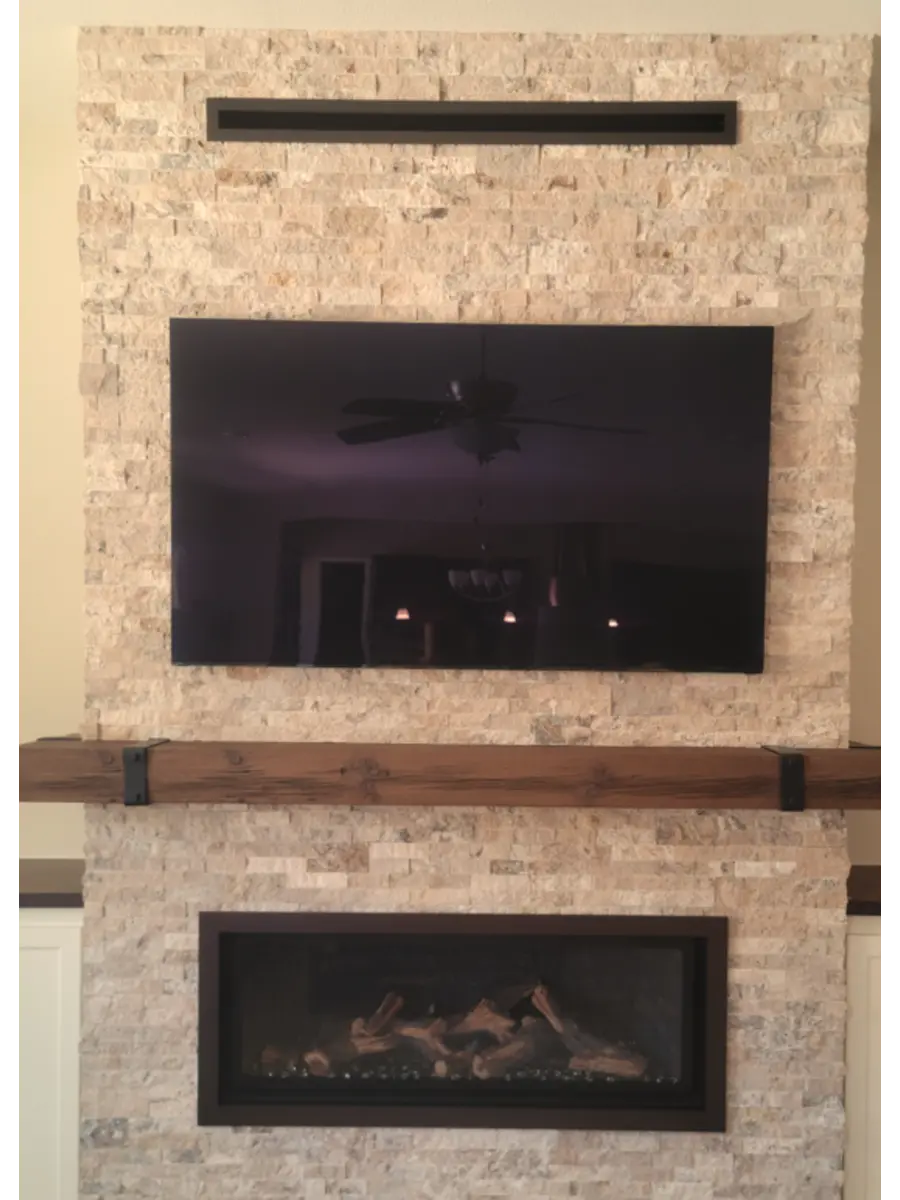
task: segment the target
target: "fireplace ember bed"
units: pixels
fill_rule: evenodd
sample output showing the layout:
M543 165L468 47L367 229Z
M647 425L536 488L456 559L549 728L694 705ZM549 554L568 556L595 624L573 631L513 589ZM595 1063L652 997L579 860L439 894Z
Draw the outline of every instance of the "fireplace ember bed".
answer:
M203 913L200 920L198 1121L202 1125L311 1125L576 1128L725 1131L727 920L719 917L664 917Z

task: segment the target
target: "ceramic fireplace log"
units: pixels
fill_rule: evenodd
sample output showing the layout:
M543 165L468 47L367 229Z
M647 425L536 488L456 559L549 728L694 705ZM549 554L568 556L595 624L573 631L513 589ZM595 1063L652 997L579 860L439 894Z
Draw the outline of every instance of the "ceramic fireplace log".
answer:
M500 1006L490 999L483 998L474 1008L461 1017L451 1018L447 1024L447 1034L453 1039L470 1035L485 1034L495 1038L498 1048L514 1040L515 1020L500 1010ZM456 1076L473 1076L474 1064L478 1056L475 1050L469 1047L451 1049L447 1057L438 1058L434 1065L434 1076L441 1078ZM513 1003L531 991L531 985L507 991L506 999Z
M362 1032L368 1035L377 1036L386 1030L390 1025L403 1006L404 1002L403 998L394 992L389 992L374 1013L362 1022Z
M297 1064L297 1052L280 1045L267 1044L260 1053L260 1065L264 1071L274 1071L295 1068Z
M335 1064L333 1059L329 1053L323 1049L314 1049L304 1054L303 1060L311 1074L318 1076L327 1076L331 1074Z
M583 1030L571 1019L563 1016L544 985L538 985L534 990L531 997L533 1003L558 1034L572 1055L569 1065L571 1069L595 1071L624 1078L639 1078L647 1068L647 1060L642 1056L603 1040Z
M400 1039L398 1033L390 1028L403 1005L403 998L391 991L384 998L376 1010L368 1018L358 1017L351 1021L348 1027L336 1031L331 1039L305 1053L302 1058L309 1071L314 1075L327 1076L337 1067L348 1063L359 1057L384 1053L396 1047Z
M569 1062L570 1070L587 1071L620 1078L640 1078L646 1069L647 1061L640 1056L635 1055L622 1056L613 1047L608 1050L595 1053L573 1055Z
M405 1043L415 1049L433 1064L433 1075L443 1078L457 1074L487 1079L504 1074L510 1067L525 1064L546 1046L550 1028L545 1021L526 1016L520 1024L486 996L463 1016L448 1019L434 1016L398 1023L396 1019L404 1004L403 997L390 991L371 1016L354 1018L347 1027L336 1030L333 1036L304 1054L303 1061L311 1074L323 1077L361 1057L387 1053ZM444 1037L458 1038L480 1034L492 1037L497 1045L480 1051L448 1044ZM531 993L532 984L504 992L515 1001Z
M365 1020L357 1019L351 1024L350 1031L351 1044L360 1056L371 1054L381 1053L396 1046L397 1036L391 1029L385 1029L378 1034L367 1031Z
M503 1077L513 1068L520 1068L539 1058L548 1046L548 1039L555 1040L547 1023L539 1018L526 1016L512 1039L504 1043L475 1056L472 1065L472 1073L477 1079L486 1080Z
M502 1077L514 1068L524 1067L561 1042L570 1053L569 1069L596 1072L621 1078L640 1078L647 1066L646 1058L582 1030L573 1020L563 1015L543 984L521 990L522 997L527 994L542 1017L526 1016L519 1023L486 997L462 1017L448 1019L434 1016L399 1023L395 1020L405 1001L394 992L388 993L370 1018L358 1017L328 1042L305 1053L304 1062L313 1075L326 1076L360 1057L387 1053L406 1043L431 1062L433 1075L439 1078L461 1075L486 1080ZM495 1044L481 1049L451 1045L444 1039L478 1034L493 1037Z
M452 1057L453 1051L443 1040L443 1036L447 1031L447 1021L441 1018L430 1018L423 1021L394 1026L394 1031L399 1038L410 1043L433 1062Z
M348 1030L333 1041L306 1052L302 1058L312 1075L327 1076L333 1073L336 1068L348 1064L357 1058L385 1053L398 1046L399 1038L395 1033L389 1033L378 1036L369 1035L359 1030L354 1031L355 1021Z
M517 1023L514 1019L499 1010L498 1006L491 1000L484 998L471 1011L461 1018L450 1023L449 1031L453 1036L471 1033L486 1033L492 1035L500 1044L510 1040Z

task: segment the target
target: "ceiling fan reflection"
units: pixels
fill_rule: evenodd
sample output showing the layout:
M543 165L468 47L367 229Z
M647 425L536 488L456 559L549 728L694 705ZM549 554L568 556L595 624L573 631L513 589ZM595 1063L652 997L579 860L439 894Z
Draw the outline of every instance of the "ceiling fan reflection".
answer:
M343 406L342 413L379 418L374 421L338 431L337 436L348 446L369 445L439 431L449 432L455 445L483 465L491 462L501 453L522 451L519 438L523 428L534 427L580 431L608 435L638 435L646 432L633 427L600 425L531 416L516 409L519 389L514 382L489 377L486 368L486 338L482 333L480 374L474 379L454 379L448 383L446 399L438 400L390 397L367 397L352 400ZM556 404L568 398L561 395L550 402Z

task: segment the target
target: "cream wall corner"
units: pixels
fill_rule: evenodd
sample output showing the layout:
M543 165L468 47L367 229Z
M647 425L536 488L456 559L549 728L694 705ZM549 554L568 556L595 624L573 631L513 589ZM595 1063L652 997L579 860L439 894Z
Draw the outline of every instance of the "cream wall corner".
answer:
M881 1192L880 1166L881 1154L881 1079L880 1062L881 1040L881 933L879 917L851 917L848 922L847 956L848 988L845 1185L844 1200L880 1200Z
M74 909L24 909L19 914L19 1061L20 1065L19 1118L19 1200L77 1200L79 1156L79 1047L81 992L81 947L82 911Z

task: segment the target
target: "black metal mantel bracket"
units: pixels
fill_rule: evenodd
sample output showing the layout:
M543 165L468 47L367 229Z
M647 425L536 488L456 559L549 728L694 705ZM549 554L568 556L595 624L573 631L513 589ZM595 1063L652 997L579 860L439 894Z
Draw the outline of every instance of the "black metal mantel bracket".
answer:
M148 771L150 749L154 747L169 742L169 738L157 738L141 744L124 748L122 752L124 785L124 803L126 807L147 806L151 803L149 790Z
M805 761L803 753L793 748L766 745L762 748L779 756L779 804L782 812L803 812L806 807Z

